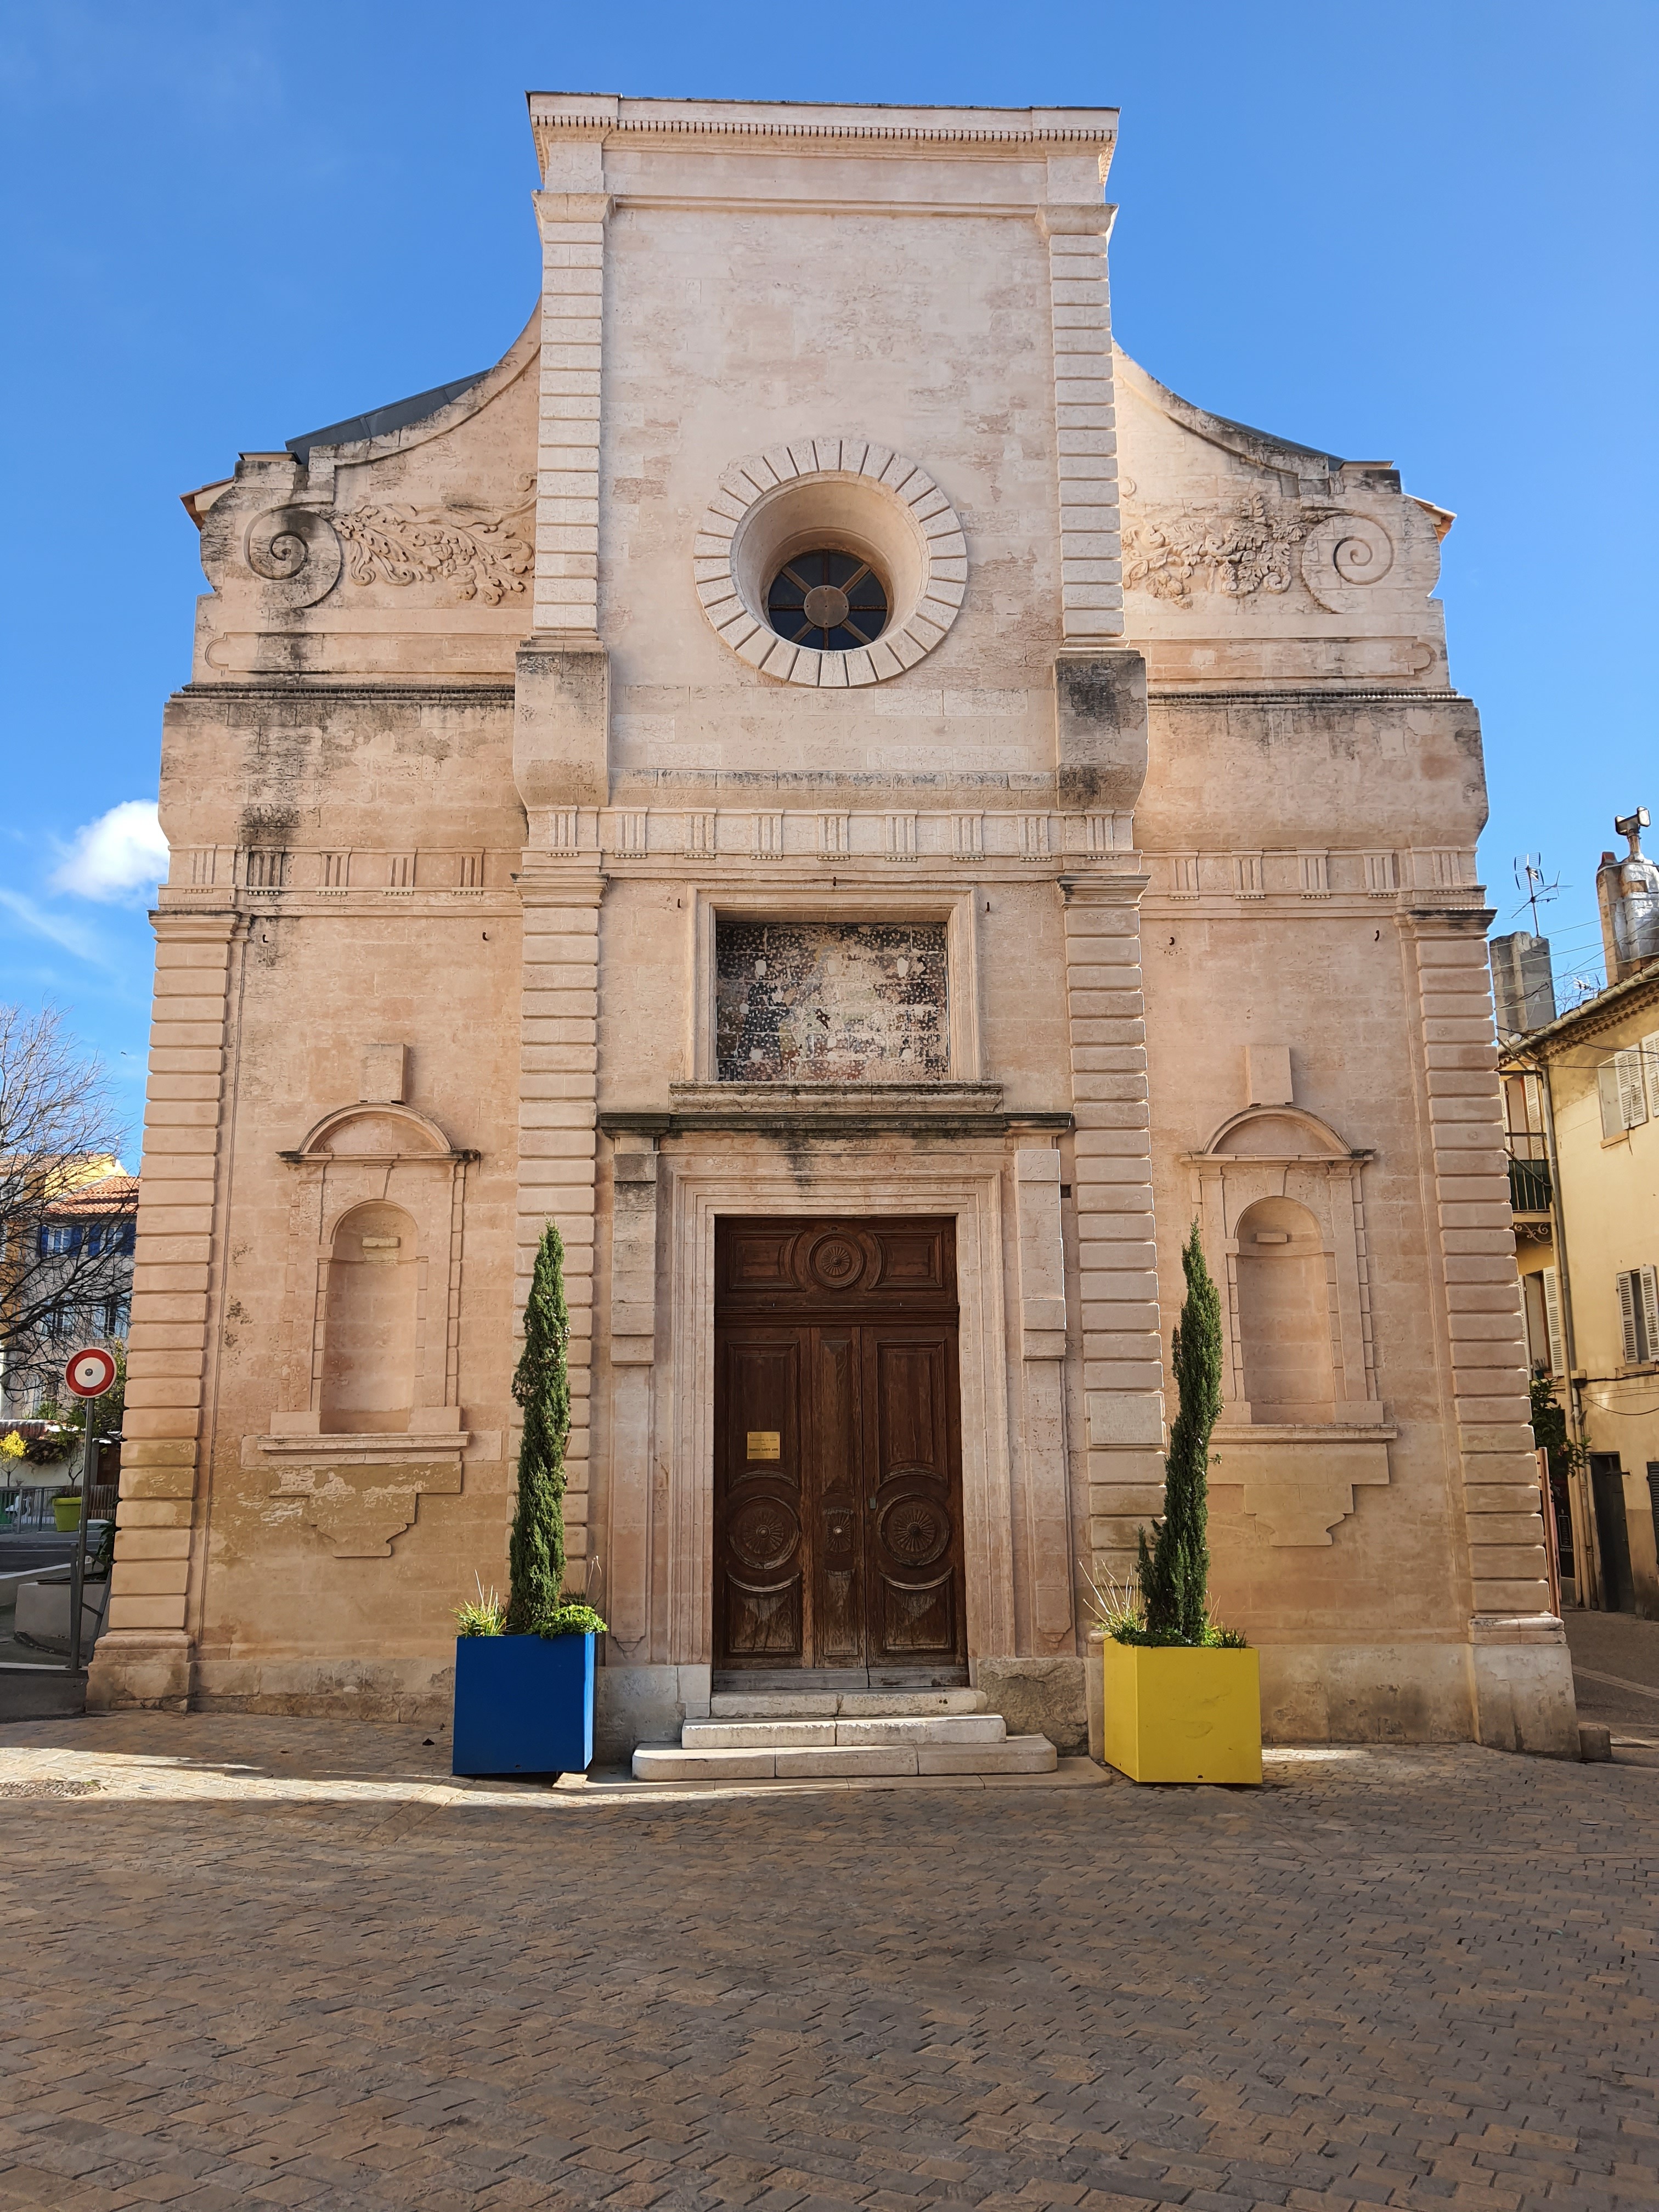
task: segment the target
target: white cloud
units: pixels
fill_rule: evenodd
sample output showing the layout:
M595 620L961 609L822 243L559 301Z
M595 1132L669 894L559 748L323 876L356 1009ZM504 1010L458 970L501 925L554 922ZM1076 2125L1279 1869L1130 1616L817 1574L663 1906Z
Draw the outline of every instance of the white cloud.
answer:
M29 931L85 961L107 968L110 963L95 933L77 922L40 908L27 896L0 888L0 908L11 914Z
M160 827L156 801L123 801L77 832L73 848L52 878L52 888L102 902L120 901L136 891L151 890L167 875L169 847Z

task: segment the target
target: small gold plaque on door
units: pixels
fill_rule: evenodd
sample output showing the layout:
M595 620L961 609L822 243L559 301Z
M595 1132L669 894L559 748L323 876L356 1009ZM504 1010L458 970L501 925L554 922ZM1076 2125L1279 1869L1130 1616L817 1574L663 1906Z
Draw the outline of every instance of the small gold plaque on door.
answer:
M747 1431L746 1457L750 1461L781 1461L781 1431Z

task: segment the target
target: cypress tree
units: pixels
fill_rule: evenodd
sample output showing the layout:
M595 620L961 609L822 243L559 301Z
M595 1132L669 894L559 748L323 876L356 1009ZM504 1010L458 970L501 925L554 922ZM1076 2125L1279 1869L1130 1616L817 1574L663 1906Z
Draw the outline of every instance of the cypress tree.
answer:
M507 1634L538 1633L559 1612L562 1601L565 1554L562 1501L566 1485L565 1453L570 1423L570 1398L567 1358L569 1320L562 1285L562 1243L557 1228L550 1221L538 1248L525 1318L525 1345L513 1381L513 1394L524 1415L518 1465L518 1495L510 1540L510 1599L504 1629Z
M1146 1633L1155 1641L1198 1645L1204 1640L1207 1611L1207 1456L1210 1435L1220 1412L1222 1363L1220 1304L1218 1291L1207 1272L1195 1220L1182 1257L1187 1291L1172 1342L1172 1364L1178 1407L1170 1433L1164 1516L1154 1525L1154 1540L1149 1547L1146 1530L1138 1533L1138 1570Z

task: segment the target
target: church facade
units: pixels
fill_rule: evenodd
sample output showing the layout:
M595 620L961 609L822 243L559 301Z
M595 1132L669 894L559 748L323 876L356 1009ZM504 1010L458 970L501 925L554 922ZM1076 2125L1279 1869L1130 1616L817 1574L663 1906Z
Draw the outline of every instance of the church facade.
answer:
M112 1626L96 1653L91 1700L443 1718L456 1602L505 1578L518 1316L544 1223L562 1234L573 1324L572 1569L607 1617L599 1712L605 1753L673 1735L720 1686L977 1684L1015 1725L1080 1749L1091 1612L1160 1504L1168 1340L1194 1221L1222 1292L1227 1358L1211 1516L1217 1611L1261 1649L1267 1733L1279 1741L1456 1739L1576 1753L1571 1675L1546 1577L1474 841L1486 813L1478 719L1449 683L1436 580L1448 514L1402 492L1398 474L1241 427L1175 396L1115 348L1107 285L1114 112L808 107L533 94L542 294L521 338L488 373L258 454L190 497L206 573L191 680L167 708L161 807L167 835Z

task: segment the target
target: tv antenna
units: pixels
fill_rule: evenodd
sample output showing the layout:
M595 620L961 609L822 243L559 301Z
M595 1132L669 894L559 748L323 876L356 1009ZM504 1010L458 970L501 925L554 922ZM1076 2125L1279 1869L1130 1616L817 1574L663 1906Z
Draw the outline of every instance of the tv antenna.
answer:
M1547 880L1542 864L1542 854L1539 853L1519 855L1513 863L1515 882L1522 896L1511 918L1516 918L1522 911L1530 909L1533 936L1540 935L1538 908L1540 902L1547 903L1559 896L1560 886L1559 876Z

